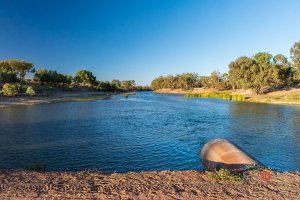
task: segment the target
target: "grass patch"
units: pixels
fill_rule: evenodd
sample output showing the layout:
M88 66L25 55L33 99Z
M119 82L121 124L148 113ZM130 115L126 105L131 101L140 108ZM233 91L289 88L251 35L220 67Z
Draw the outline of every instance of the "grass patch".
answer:
M194 98L216 98L226 100L239 101L243 101L245 100L245 96L236 94L223 93L217 92L210 92L206 93L197 93L193 94L189 93L185 95L185 97Z
M237 174L234 174L228 171L229 170L220 169L219 171L211 172L206 171L206 175L211 179L219 180L224 181L242 181L242 176Z

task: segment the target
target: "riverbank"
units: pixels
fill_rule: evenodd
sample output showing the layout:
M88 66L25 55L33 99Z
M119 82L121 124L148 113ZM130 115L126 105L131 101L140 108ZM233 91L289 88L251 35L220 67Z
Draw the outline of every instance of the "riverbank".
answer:
M272 178L267 182L262 180L260 176L260 171L250 171L248 175L241 181L223 181L210 178L206 173L195 171L173 171L143 172L137 173L133 172L121 174L116 173L108 175L101 174L100 172L83 171L77 172L44 172L18 171L2 171L0 173L0 195L1 199L32 199L36 198L43 199L221 199L297 199L300 195L300 172L283 173L273 172Z
M245 96L245 100L243 101L249 102L266 103L279 104L296 105L300 105L300 88L286 88L279 90L275 91L271 91L267 93L259 95L255 95L251 94L251 91L239 90L227 90L221 92L232 94ZM216 90L209 89L205 89L195 88L197 89L185 91L180 89L170 90L172 89L163 89L157 90L154 92L161 93L182 94L199 94L203 93L216 92Z
M116 93L112 92L93 92L85 91L83 92L62 92L53 94L50 96L36 96L32 97L28 96L20 96L10 97L0 96L0 108L15 106L26 105L34 105L45 104L61 102L80 101L97 100L101 100L110 99Z

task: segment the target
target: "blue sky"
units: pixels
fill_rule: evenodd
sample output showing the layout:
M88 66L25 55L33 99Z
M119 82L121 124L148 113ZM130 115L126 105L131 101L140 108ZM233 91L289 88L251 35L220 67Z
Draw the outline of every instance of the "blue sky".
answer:
M226 72L231 61L242 55L250 56L260 51L266 51L272 54L282 53L289 57L289 50L293 43L300 40L300 1L278 0L220 0L216 1L210 0L205 1L197 0L112 0L41 0L0 0L0 59L21 59L33 62L36 68L46 68L73 75L78 69L86 69L92 71L99 80L126 79L134 79L139 84L145 85L150 84L152 79L160 75L174 74L186 72L196 72L202 75L209 75L211 71L216 70Z

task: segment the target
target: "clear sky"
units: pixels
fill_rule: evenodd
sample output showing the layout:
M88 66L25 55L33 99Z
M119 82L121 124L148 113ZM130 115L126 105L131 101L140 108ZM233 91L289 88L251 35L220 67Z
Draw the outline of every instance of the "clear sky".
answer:
M293 0L208 0L204 1L196 0L81 0L0 0L0 59L21 59L33 62L36 68L46 68L73 75L78 69L86 69L92 71L99 80L126 79L134 79L139 84L145 85L150 84L152 79L160 75L174 74L186 72L196 72L202 75L209 75L211 71L216 70L226 72L231 61L242 55L250 56L260 51L266 51L272 54L282 53L289 57L289 50L293 43L300 40L300 0Z

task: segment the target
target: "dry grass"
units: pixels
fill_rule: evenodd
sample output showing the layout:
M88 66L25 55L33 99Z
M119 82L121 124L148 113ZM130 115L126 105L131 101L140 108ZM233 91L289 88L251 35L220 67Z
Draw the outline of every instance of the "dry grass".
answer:
M253 95L250 90L226 90L222 91L222 92L231 94L236 95L243 95L246 97L245 101L252 102L268 103L279 104L283 104L300 105L300 88L285 88L280 90L279 90L260 95ZM212 89L208 89L196 88L193 90L184 91L180 89L173 90L169 89L163 89L155 91L155 92L162 93L166 93L187 94L202 94L214 92L218 92L219 91Z
M300 105L300 89L298 88L286 88L288 89L279 90L271 92L270 92L266 94L255 96L251 96L251 98L247 101L258 102L270 103L281 104L289 104Z

